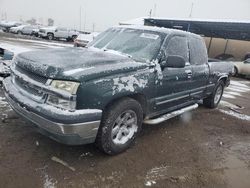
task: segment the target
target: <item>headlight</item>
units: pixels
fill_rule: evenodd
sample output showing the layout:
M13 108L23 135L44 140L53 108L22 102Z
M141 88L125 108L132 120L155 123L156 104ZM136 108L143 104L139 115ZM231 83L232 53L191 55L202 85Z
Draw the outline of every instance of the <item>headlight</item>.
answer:
M57 96L53 95L48 95L46 102L47 103L54 106L65 109L70 110L75 110L76 108L76 100L71 100L63 99ZM73 95L77 93L77 90L80 84L80 83L70 81L54 80L53 80L51 84L52 87L56 89L68 92L68 93Z
M78 88L80 84L80 83L69 81L53 80L51 84L51 86L55 88L55 89L59 89L70 93L71 94L76 94Z

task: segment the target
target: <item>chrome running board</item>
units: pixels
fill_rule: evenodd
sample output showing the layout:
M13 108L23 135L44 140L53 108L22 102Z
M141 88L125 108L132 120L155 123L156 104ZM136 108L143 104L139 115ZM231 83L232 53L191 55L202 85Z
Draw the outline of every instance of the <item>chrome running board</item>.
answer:
M195 109L198 108L198 104L196 104L180 109L167 114L165 114L159 117L154 119L150 119L144 120L144 123L147 124L158 124L172 118L182 114L184 113Z

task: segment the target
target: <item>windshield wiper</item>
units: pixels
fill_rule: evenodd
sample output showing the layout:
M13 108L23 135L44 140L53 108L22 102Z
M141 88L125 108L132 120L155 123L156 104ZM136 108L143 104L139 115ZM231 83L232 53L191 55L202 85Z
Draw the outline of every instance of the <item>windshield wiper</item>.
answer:
M105 48L104 47L103 51L107 51L111 53L125 56L129 58L133 59L131 55L117 51Z

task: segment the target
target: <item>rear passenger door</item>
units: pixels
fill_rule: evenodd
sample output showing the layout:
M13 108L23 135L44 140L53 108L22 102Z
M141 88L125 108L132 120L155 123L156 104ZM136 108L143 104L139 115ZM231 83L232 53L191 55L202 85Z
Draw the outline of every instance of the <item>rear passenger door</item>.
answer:
M205 43L202 38L194 37L190 37L189 40L190 58L190 62L192 69L192 83L191 98L194 99L199 99L203 97L204 91L207 86L209 77L209 70L208 63L207 50L205 44Z
M68 36L68 30L65 28L61 28L59 27L55 32L55 37L62 38L67 38Z

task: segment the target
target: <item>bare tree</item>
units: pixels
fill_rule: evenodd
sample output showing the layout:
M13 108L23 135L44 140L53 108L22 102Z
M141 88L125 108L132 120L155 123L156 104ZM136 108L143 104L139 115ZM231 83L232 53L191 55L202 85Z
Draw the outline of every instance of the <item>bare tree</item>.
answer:
M52 18L48 18L48 26L53 26L54 24L54 20Z
M36 25L36 21L37 22L35 18L31 18L31 19L26 21L26 23L33 25Z

